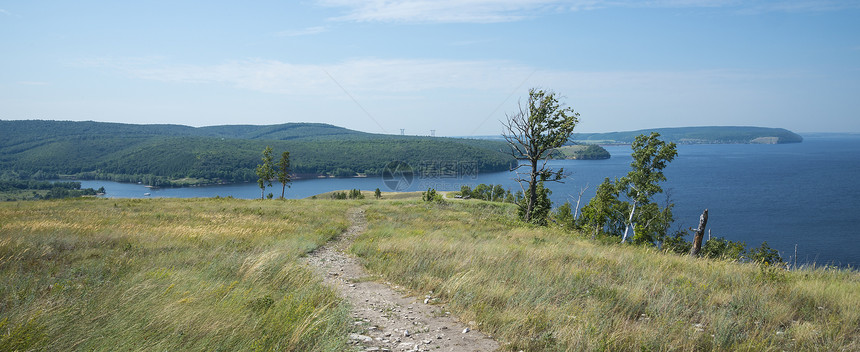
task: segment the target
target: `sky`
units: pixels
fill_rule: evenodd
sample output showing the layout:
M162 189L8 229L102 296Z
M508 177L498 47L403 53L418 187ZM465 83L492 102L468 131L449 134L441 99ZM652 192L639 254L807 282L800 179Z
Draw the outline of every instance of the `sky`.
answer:
M581 116L576 132L611 132L663 127L742 125L786 128L796 132L860 132L860 0L608 0L428 0L180 1L0 1L0 120L42 119L201 126L298 122L321 122L372 133L449 136L496 135L503 131L502 122L525 102L530 87L553 91Z

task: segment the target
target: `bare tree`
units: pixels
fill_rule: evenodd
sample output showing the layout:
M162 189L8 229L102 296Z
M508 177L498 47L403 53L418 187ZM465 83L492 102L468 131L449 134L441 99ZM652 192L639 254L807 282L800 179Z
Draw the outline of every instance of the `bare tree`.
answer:
M559 182L565 177L563 170L554 171L546 165L553 150L564 145L570 138L579 116L571 107L565 107L559 103L555 93L533 88L529 91L528 101L524 108L521 103L517 112L512 115L507 115L507 121L504 125L506 130L503 136L510 148L511 155L519 160L527 160L529 163L519 164L510 171L518 170L524 167L529 168L524 172L518 171L515 181L519 182L526 199L525 210L523 220L528 222L532 221L533 212L537 198L537 186L538 182L550 181ZM528 183L528 190L525 190L524 183Z
M690 256L697 257L702 247L702 241L704 233L704 230L707 224L708 218L708 210L706 208L700 217L699 225L695 233L694 239L693 243L691 247Z
M581 200L583 195L589 188L589 184L587 183L585 187L580 188L576 204L576 207L574 211L573 218L575 222L578 219Z
M288 187L292 180L290 173L291 173L290 152L285 150L282 154L280 161L278 165L277 176L278 180L282 185L282 193L279 199L284 199L285 193L285 188Z

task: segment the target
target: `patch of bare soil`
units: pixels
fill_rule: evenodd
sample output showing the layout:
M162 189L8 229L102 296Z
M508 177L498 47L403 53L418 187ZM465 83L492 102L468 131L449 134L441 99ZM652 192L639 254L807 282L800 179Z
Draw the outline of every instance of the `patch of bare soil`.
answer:
M351 209L349 215L352 224L350 228L336 240L329 243L308 255L306 262L324 277L324 282L338 290L342 296L351 303L356 325L362 333L350 335L351 342L366 351L464 351L493 351L499 348L498 343L491 338L458 321L447 312L444 305L436 304L432 293L428 293L424 296L408 296L402 288L386 283L377 282L360 264L356 259L345 252L357 236L366 231L367 223L362 209Z

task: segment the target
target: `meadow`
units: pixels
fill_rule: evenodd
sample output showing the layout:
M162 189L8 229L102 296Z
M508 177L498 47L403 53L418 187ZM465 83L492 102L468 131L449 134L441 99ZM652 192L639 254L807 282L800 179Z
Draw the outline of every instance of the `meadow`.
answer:
M347 210L364 207L369 227L350 248L371 273L422 296L430 295L436 304L498 340L506 351L732 350L765 351L788 350L860 350L860 272L819 266L790 270L668 254L653 248L617 245L614 241L518 222L513 204L455 200L428 203L413 199L373 198L372 192L362 201L321 198L300 200L172 199L80 199L0 203L0 350L246 350L339 351L352 349L347 338L354 328L350 307L305 266L300 258L348 228Z
M471 200L443 203L375 202L366 210L370 228L351 248L372 272L381 273L385 279L408 287L420 294L431 294L462 319L498 339L507 351L665 351L713 350L738 351L819 350L860 350L860 272L825 267L790 270L660 253L657 249L617 245L614 240L595 240L555 228L532 227L516 221L512 205Z
M296 259L347 229L346 203L287 201L253 201L226 199L185 200L171 199L131 200L77 199L73 200L0 203L0 350L29 350L52 351L94 350L331 351L346 349L352 321L348 307L308 269Z

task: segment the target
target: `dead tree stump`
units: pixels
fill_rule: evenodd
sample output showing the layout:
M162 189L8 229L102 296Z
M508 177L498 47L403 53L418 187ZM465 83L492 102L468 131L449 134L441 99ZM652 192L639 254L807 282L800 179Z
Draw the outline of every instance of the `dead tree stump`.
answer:
M692 246L690 253L690 256L697 257L701 249L703 237L707 222L708 218L708 209L705 209L703 213L700 217L699 224L695 234Z

